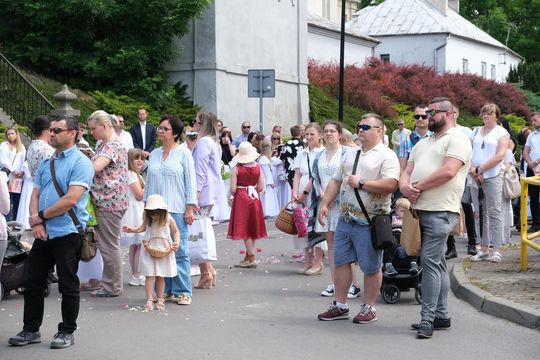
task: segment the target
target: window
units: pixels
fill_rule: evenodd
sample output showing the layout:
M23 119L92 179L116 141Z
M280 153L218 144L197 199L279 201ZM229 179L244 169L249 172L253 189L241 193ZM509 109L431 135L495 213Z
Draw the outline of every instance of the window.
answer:
M487 66L486 62L481 62L481 76L485 78L487 78Z
M464 73L468 73L469 71L468 59L462 59L462 72Z
M496 66L492 64L491 67L491 80L495 80L496 78Z
M390 61L390 55L388 54L381 54L380 57L382 62L385 63L389 63Z

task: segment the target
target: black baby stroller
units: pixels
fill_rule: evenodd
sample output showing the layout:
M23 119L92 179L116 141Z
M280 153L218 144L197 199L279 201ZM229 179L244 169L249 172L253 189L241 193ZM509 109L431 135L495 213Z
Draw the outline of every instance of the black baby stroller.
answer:
M410 258L403 247L399 243L401 232L401 227L393 228L393 233L396 243L394 247L385 251L384 257L386 261L390 260L395 271L392 275L389 275L383 265L383 277L380 291L383 299L386 303L393 304L400 300L401 292L406 291L415 290L415 298L418 303L421 303L421 283L422 269L415 264L420 264L419 257L415 258ZM411 268L412 260L415 260L414 272ZM390 251L391 254L385 253Z
M21 295L24 290L22 286L25 264L28 257L28 251L21 245L21 238L24 231L21 223L11 221L7 223L8 236L6 252L2 264L2 268L0 274L0 300L14 290ZM47 286L45 290L45 296L49 295L51 291L51 280L49 275L47 283Z
M402 292L407 292L414 288L415 292L415 298L417 302L421 304L421 284L422 268L419 268L417 273L413 274L409 272L409 259L400 259L396 257L393 261L393 265L397 271L397 275L389 276L383 272L383 278L380 291L384 301L389 304L394 304L399 300Z

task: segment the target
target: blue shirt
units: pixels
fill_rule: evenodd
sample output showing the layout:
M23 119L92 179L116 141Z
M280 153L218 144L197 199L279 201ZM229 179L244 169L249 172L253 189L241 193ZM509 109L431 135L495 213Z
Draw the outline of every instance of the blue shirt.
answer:
M163 160L163 149L161 147L152 151L149 158L147 172L147 180L144 195L144 202L149 195L158 194L164 198L170 213L184 213L186 204L191 204L198 205L195 167L192 154L187 148L177 147L171 150L166 160Z
M420 140L424 138L429 137L432 135L432 131L428 130L425 136L424 137L420 137L416 130L409 136L407 136L405 140L401 143L398 149L398 157L400 158L404 158L408 159L413 148L416 143ZM415 139L415 142L411 141L411 136Z
M51 206L59 200L60 196L57 192L51 177L50 166L50 159L55 158L55 175L58 183L65 195L68 191L69 186L82 186L86 189L84 193L73 208L80 223L85 229L88 218L88 213L86 210L88 195L88 189L90 188L94 174L92 162L84 155L74 145L59 154L53 153L52 158L43 160L36 173L34 180L34 188L40 189L38 210L43 211ZM55 238L78 232L68 212L64 214L45 220L45 225L48 238Z

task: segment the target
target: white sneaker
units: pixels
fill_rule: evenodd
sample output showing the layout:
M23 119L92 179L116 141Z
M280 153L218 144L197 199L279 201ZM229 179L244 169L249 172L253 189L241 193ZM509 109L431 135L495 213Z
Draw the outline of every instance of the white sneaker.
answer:
M144 275L140 275L139 278L139 286L145 286L145 277Z
M129 285L134 286L138 286L140 285L140 281L138 277L132 276L131 280L129 281Z
M347 297L348 298L350 299L357 298L360 296L360 292L361 290L360 288L355 286L356 285L351 285L348 292Z
M334 284L329 284L326 289L321 292L321 296L329 297L333 297L334 295Z
M489 252L483 252L482 250L478 250L477 254L473 256L471 256L470 260L474 262L485 261L490 259Z

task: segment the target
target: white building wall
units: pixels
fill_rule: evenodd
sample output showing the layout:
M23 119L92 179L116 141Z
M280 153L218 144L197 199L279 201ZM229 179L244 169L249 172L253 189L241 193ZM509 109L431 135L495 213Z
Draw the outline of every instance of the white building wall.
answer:
M290 1L260 0L215 0L200 19L195 20L191 32L178 42L184 50L180 58L167 67L171 82L181 81L189 86L189 94L195 103L201 105L204 110L216 112L219 118L237 134L240 130L241 123L246 120L251 122L253 130L259 130L259 99L247 97L248 69L275 69L276 79L276 97L264 99L264 131L269 132L274 124L280 124L286 127L299 123L307 123L309 109L307 83L307 11L306 0L295 0L294 7Z
M376 56L380 58L381 54L390 54L390 62L397 64L422 64L434 67L444 66L444 56L440 57L440 53L444 51L444 45L446 41L446 34L432 34L430 35L414 35L392 36L380 36L376 38L382 42L375 50ZM440 50L436 51L437 47ZM437 52L439 55L435 56Z
M504 49L498 48L456 37L450 37L448 41L447 50L447 65L446 70L450 72L463 72L463 59L467 60L469 69L468 73L475 74L482 76L482 62L486 63L486 71L485 78L492 79L491 74L491 67L495 65L495 76L494 80L498 82L505 82L511 65L517 66L519 60L516 56L509 52L505 53Z
M339 63L340 53L340 45L339 34L335 32L335 37L312 32L308 30L307 43L307 53L308 57L322 62L332 62ZM376 44L366 45L359 44L355 42L350 37L346 37L345 48L345 65L352 65L363 66L366 59L374 55L374 48Z

